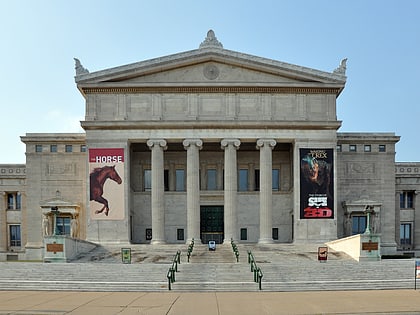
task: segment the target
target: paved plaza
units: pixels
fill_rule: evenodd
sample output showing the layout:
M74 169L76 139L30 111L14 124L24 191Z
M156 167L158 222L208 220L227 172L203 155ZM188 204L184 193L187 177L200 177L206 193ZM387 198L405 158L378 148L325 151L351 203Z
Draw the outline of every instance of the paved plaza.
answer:
M190 292L186 293L172 292L80 292L28 291L0 291L0 314L99 314L103 315L120 314L181 315L196 314L205 315L256 314L260 315L269 314L420 314L420 290L371 290L367 291L328 291L306 292L202 292L198 293Z

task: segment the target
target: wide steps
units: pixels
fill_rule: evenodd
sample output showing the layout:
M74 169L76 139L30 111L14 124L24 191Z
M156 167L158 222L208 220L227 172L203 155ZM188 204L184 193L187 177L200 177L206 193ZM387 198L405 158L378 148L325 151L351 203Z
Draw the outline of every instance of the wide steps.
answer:
M385 260L374 262L357 262L340 253L330 253L327 262L318 262L316 247L281 246L238 245L240 255L238 263L230 245L217 245L216 251L209 251L206 245L196 244L188 263L186 245L153 247L141 246L132 246L132 264L125 264L121 262L120 248L114 247L96 249L90 255L71 263L0 262L0 290L59 290L82 291L168 291L167 275L177 249L182 250L181 259L172 289L178 291L258 291L258 283L253 282L254 278L249 266L247 251L251 249L256 262L263 272L262 290L267 291L355 290L382 289L414 289L414 259L405 259Z

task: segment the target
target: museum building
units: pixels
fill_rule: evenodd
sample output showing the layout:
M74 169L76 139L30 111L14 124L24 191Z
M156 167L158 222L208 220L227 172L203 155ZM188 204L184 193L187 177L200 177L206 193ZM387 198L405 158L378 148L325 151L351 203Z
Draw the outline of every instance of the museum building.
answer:
M368 229L381 236L380 246L382 255L409 253L415 255L420 253L420 216L415 214L417 193L420 188L420 163L395 163L395 145L400 139L393 133L339 133L341 121L337 119L336 101L346 84L346 58L331 73L224 49L211 29L197 49L91 73L75 58L75 84L86 101L85 120L81 122L85 134L28 133L20 138L26 145L26 165L0 165L0 191L4 192L0 210L0 260L43 259L45 237L58 234L99 244L142 244L187 243L193 239L205 243L211 240L222 243L232 240L245 243L321 243L363 233Z

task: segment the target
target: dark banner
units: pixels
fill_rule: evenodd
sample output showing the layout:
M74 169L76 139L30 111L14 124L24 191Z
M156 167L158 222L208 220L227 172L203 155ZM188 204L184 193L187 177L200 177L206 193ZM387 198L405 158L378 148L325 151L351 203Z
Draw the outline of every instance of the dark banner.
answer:
M334 215L333 170L333 149L300 149L300 218L303 219L333 219Z
M124 148L97 148L89 150L90 189L90 215L91 219L100 220L120 220L124 219L124 186L122 184L124 177Z

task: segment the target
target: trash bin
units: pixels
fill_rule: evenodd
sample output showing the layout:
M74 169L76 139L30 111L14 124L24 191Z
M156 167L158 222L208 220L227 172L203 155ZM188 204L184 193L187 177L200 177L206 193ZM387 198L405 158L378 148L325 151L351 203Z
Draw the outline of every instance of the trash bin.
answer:
M210 251L215 251L216 249L216 242L214 241L209 241L208 246Z
M125 264L131 264L131 248L122 248L121 251L122 262Z

